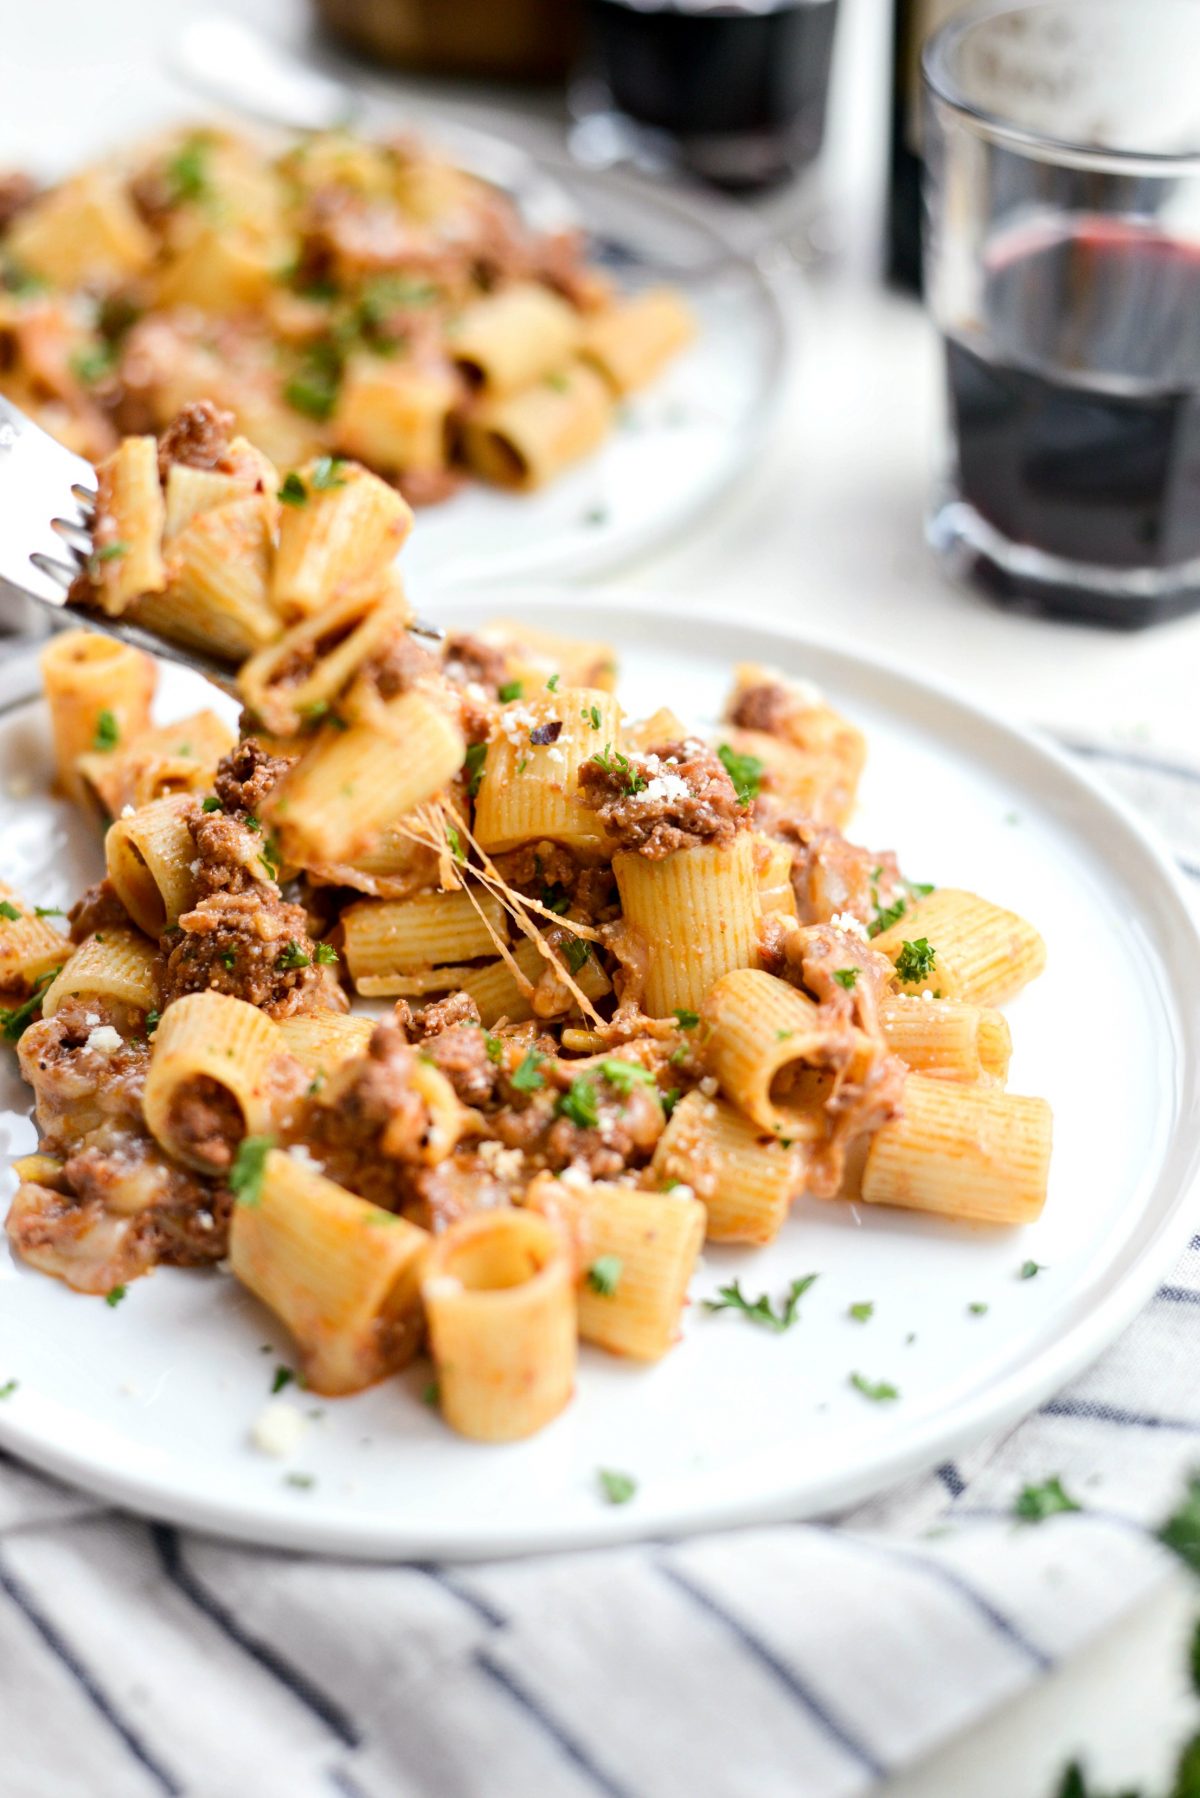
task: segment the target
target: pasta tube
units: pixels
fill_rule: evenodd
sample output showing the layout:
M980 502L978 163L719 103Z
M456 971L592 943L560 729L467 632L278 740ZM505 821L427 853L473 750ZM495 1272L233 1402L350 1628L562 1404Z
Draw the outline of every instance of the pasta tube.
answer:
M994 1009L939 1000L924 1002L912 995L882 1000L878 1017L889 1048L901 1057L913 1070L929 1076L972 1082L984 1081L1003 1085L1007 1077L1012 1045L1010 1029L1002 1014Z
M930 990L940 997L989 1007L1004 1004L1045 969L1046 957L1045 941L1025 919L969 892L941 887L908 908L896 924L877 935L872 946L896 962L899 985L906 994ZM928 946L925 955L906 954L904 945L923 942Z
M761 913L752 834L741 831L729 844L698 843L654 861L636 852L619 853L612 859L625 919L641 933L648 950L644 1005L650 1016L668 1016L677 1008L698 1009L714 983L734 969L752 969L759 959L758 928Z
M376 592L357 592L342 596L319 612L298 622L272 645L250 658L238 673L238 686L246 705L271 731L283 736L295 735L310 723L325 716L365 662L395 632L410 621L411 611L399 585Z
M265 1013L244 1001L210 990L181 997L166 1008L153 1039L142 1104L146 1125L165 1151L190 1167L209 1174L226 1170L242 1137L268 1134L285 1091L280 1079L281 1058L287 1054L278 1027Z
M707 1220L706 1233L708 1241L766 1243L773 1239L786 1219L791 1200L801 1190L802 1178L794 1153L769 1136L723 1100L692 1091L677 1104L654 1153L650 1171L660 1185L668 1181L687 1185L704 1205Z
M95 283L103 287L142 273L152 263L156 243L136 211L123 181L113 169L93 168L65 182L17 215L6 237L6 248L17 266L60 287L68 288Z
M37 917L34 907L28 904L16 889L0 880L0 992L26 994L50 971L60 968L71 952L71 944L44 919Z
M51 720L57 786L68 797L82 804L88 795L78 765L81 757L90 752L113 753L149 729L151 704L157 676L150 656L91 630L69 630L54 636L40 654L40 667Z
M278 832L285 859L300 867L348 861L372 844L379 831L437 795L461 768L467 747L457 723L431 698L415 688L381 705L373 721L358 723L345 730L323 727L305 753L272 790L263 811Z
M982 1223L1021 1224L1036 1220L1046 1199L1052 1132L1051 1109L1044 1099L1017 1096L985 1087L967 1086L914 1073L905 1082L901 1116L877 1131L871 1140L861 1182L861 1198L867 1204L888 1204Z
M173 794L155 801L111 825L104 840L108 876L128 914L147 936L157 938L195 903L196 882L190 867L197 854L188 821L195 803L190 796Z
M412 972L450 962L463 962L495 952L496 941L508 942L507 915L497 899L487 892L476 892L474 902L465 889L453 892L431 892L400 902L377 901L352 905L342 914L346 961L352 977L374 976L373 992L382 993L381 977Z
M314 1076L323 1076L332 1072L344 1062L365 1054L375 1023L372 1018L327 1010L294 1013L276 1021L286 1049Z
M653 381L666 362L695 338L696 324L681 295L669 287L659 287L600 311L587 322L579 354L592 363L618 395L625 395Z
M544 986L536 999L547 1007L536 1013L535 998L523 987L506 961L499 959L482 968L466 967L443 970L444 976L452 976L455 984L474 999L486 1028L503 1018L510 1022L525 1021L537 1015L568 1015L579 1007L564 983L555 979L549 992ZM541 982L548 982L554 966L530 939L522 939L512 954L525 979L537 988ZM611 991L611 984L593 951L571 976L576 986L593 1003ZM561 966L561 955L554 958Z
M813 1001L783 981L763 971L746 969L730 973L716 983L701 1009L710 1033L704 1048L705 1062L731 1100L762 1130L791 1141L815 1141L826 1133L822 1106L828 1094L830 1046L853 1051L861 1039L846 1025L847 1036L832 1038Z
M422 1288L442 1413L453 1429L478 1440L497 1442L523 1438L543 1427L565 1407L573 1390L577 1355L574 1271L565 1236L545 1218L528 1211L495 1210L476 1213L451 1225L432 1245L423 1264Z
M433 472L447 466L450 414L460 395L460 383L448 369L386 360L370 355L348 359L332 424L335 445L344 454L358 458L372 466L394 472Z
M619 739L620 710L613 696L603 690L571 687L551 693L543 691L506 705L488 748L476 807L475 834L480 846L492 855L542 838L559 842L585 855L599 853L605 842L603 826L578 792L579 765Z
M111 818L117 818L128 803L136 808L171 793L196 793L209 788L219 760L234 747L235 736L216 714L205 710L176 722L140 732L127 745L110 752L92 750L77 759L77 772L95 809Z
M159 478L156 439L150 435L124 438L116 450L98 466L96 514L98 522L97 541L91 567L100 607L110 616L125 613L140 595L159 592L168 584L161 548L166 513Z
M107 1000L145 1014L158 1007L160 998L159 957L153 945L137 932L112 926L88 937L76 948L42 998L43 1016L53 1017L67 997ZM60 956L64 946L59 938Z
M544 691L548 680L557 675L561 684L569 688L595 688L615 692L619 669L615 650L607 643L564 636L508 618L491 621L478 633L483 642L506 652L507 676L521 688L517 698L531 698Z
M346 463L320 486L316 465L307 465L297 472L306 494L303 504L282 508L271 595L281 614L307 616L319 611L353 588L381 581L412 528L412 512L398 492L364 468Z
M164 592L148 593L134 606L135 621L176 641L196 646L238 662L282 635L282 621L271 600L269 588L273 503L264 494L254 494L197 514L173 537L168 554L169 581Z
M483 479L511 489L533 489L546 483L572 463L592 451L610 433L613 406L604 381L583 363L575 362L521 390L484 403L469 414L463 424L462 447L467 464Z
M418 1349L423 1330L419 1273L431 1238L419 1227L352 1194L287 1154L275 1149L268 1154L258 1195L239 1198L230 1221L229 1257L232 1273L280 1318L298 1344L305 1384L316 1393L332 1396L360 1390L404 1366Z
M578 1328L581 1339L642 1362L660 1360L678 1338L680 1317L705 1231L705 1208L682 1188L680 1195L644 1192L608 1182L576 1187L543 1175L531 1187L527 1203L565 1225L575 1250L578 1285Z
M472 386L480 388L490 397L514 394L567 362L580 336L580 319L574 308L548 288L534 282L517 283L473 303L460 314L452 339L454 359L461 373Z

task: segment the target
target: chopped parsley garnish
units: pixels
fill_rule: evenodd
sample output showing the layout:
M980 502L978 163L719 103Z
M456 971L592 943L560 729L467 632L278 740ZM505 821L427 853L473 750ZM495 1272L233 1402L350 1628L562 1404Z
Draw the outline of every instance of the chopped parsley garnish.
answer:
M614 1254L606 1254L597 1258L588 1268L586 1278L588 1287L599 1296L611 1297L617 1290L623 1266L621 1257Z
M262 823L258 816L252 812L246 812L244 819L245 827L257 834L260 834L262 830Z
M1027 1280L1036 1277L1041 1271L1045 1271L1045 1264L1040 1264L1032 1260L1026 1260L1020 1268L1018 1277L1022 1280Z
M274 1145L274 1138L269 1136L248 1136L239 1143L229 1175L229 1187L237 1201L249 1207L259 1203L267 1158Z
M934 883L928 883L910 882L905 879L904 884L911 899L918 900L927 896L935 890Z
M681 1030L689 1031L697 1026L700 1021L700 1014L687 1008L674 1008L674 1015Z
M275 1369L271 1386L271 1394L277 1394L296 1379L294 1370L283 1364L279 1364Z
M198 201L206 196L209 190L208 158L210 147L209 141L200 135L189 138L166 164L164 174L170 204Z
M466 862L466 855L459 830L455 825L448 823L445 828L446 839L454 861L461 864Z
M681 1095L681 1088L675 1087L659 1094L665 1117L670 1118Z
M1060 1477L1056 1476L1039 1485L1028 1485L1018 1494L1013 1507L1014 1515L1023 1521L1040 1522L1055 1514L1081 1511L1083 1507L1067 1493L1062 1484Z
M631 1476L621 1472L602 1468L598 1470L598 1478L604 1495L609 1504L618 1505L626 1503L633 1498L637 1490L637 1481Z
M34 913L37 918L54 917L62 917L67 915L63 908L48 906L34 906Z
M320 942L315 945L314 957L316 964L328 966L336 965L339 959L338 952L334 946L327 942Z
M894 965L897 977L906 984L914 984L928 978L935 966L937 959L936 952L925 937L912 941L904 940Z
M609 514L607 508L600 506L594 506L584 513L583 522L591 526L601 526L608 522Z
M105 1302L108 1307L115 1309L125 1298L127 1294L127 1288L125 1284L116 1284L108 1290L105 1296Z
M10 1378L0 1386L0 1400L4 1400L8 1398L18 1389L19 1383L15 1378Z
M648 785L646 778L633 765L629 758L619 751L613 751L611 745L606 743L604 751L595 753L591 759L607 773L615 772L623 778L623 788L625 795L631 797L645 790Z
M485 1050L489 1060L497 1064L502 1060L503 1046L499 1038L485 1031L483 1035Z
M558 392L565 392L569 390L569 380L566 374L560 371L552 371L544 376L544 385Z
M232 971L236 967L237 959L236 949L230 948L221 952L220 959L223 965L227 971Z
M546 689L553 694L557 691L561 677L559 673L555 673L546 681Z
M760 794L764 765L761 759L750 754L740 754L727 744L718 746L718 757L732 781L739 804L748 805Z
M526 1053L523 1059L511 1077L511 1084L517 1091L532 1092L541 1089L545 1083L544 1076L539 1072L540 1065L545 1058L538 1050L530 1048Z
M852 1303L848 1308L848 1316L858 1322L865 1322L870 1320L874 1313L874 1301Z
M967 1308L970 1315L977 1316L981 1316L987 1314L989 1307L988 1303L977 1301L969 1303Z
M566 914L570 906L570 898L565 888L559 883L543 886L540 897L540 902L544 908L560 916Z
M598 731L602 724L602 716L598 707L594 703L591 707L581 713L581 719L589 724L592 729Z
M422 1392L422 1403L432 1408L437 1408L440 1400L440 1389L437 1380L430 1380Z
M742 1293L739 1280L719 1288L717 1300L704 1300L705 1309L711 1312L734 1309L751 1321L778 1333L783 1333L797 1321L799 1300L819 1276L814 1273L792 1281L778 1312L774 1311L769 1294L761 1294L757 1300L751 1301Z
M20 910L8 900L0 900L0 916L9 921L19 921L22 917Z
M651 1071L636 1062L618 1057L610 1057L600 1063L600 1072L610 1085L626 1097L638 1086L656 1086L655 1078Z
M295 941L289 941L285 948L276 959L276 967L285 970L291 970L300 969L311 965L311 959Z
M347 483L342 471L345 466L344 460L339 457L326 455L317 459L313 466L310 478L313 491L328 491L344 487Z
M855 1372L850 1375L850 1384L865 1397L875 1403L891 1402L898 1399L900 1395L896 1387L885 1381L872 1382L859 1372Z
M204 813L212 813L221 811L223 809L221 800L215 796L210 795L203 800L201 808Z
M284 389L284 398L293 409L318 422L326 422L332 414L337 400L341 377L341 356L332 344L319 342L311 346Z
M860 971L858 967L848 967L833 971L833 980L846 991L851 991L856 987Z
M498 699L504 705L520 698L523 691L523 683L520 679L503 683L498 689Z
M156 1030L161 1020L161 1013L158 1009L153 1009L146 1014L145 1027L147 1037L152 1036Z
M468 797L476 798L483 778L488 745L484 742L468 746L464 761L464 767L468 782L467 787Z
M285 1485L301 1490L310 1490L315 1486L316 1482L315 1476L310 1473L294 1471L285 1475Z
M306 505L309 497L307 488L300 474L294 470L288 472L277 492L278 499L284 504L298 508Z
M595 1128L599 1122L598 1101L594 1082L585 1075L576 1076L567 1092L560 1094L555 1105L556 1115L564 1116L581 1129Z
M784 1028L776 1030L776 1041L783 1042L791 1039L795 1033L793 1030Z
M590 957L592 947L590 941L572 937L562 944L562 950L567 967L573 975L579 972Z
M898 898L892 906L886 908L880 907L874 889L872 889L872 897L877 906L875 916L868 926L868 937L873 938L892 927L904 916L907 909L907 901L902 897Z
M6 1041L15 1042L19 1041L25 1030L32 1021L34 1013L40 1008L41 998L45 990L62 969L56 968L46 972L35 981L29 996L21 1005L10 1009L0 1009L0 1028Z
M70 367L72 374L85 386L95 386L112 374L115 365L113 347L107 344L97 344L80 350L70 357Z
M1180 1557L1194 1573L1200 1573L1200 1476L1194 1474L1189 1480L1187 1494L1183 1502L1158 1532L1158 1540Z
M114 713L110 709L104 708L97 717L92 747L95 751L109 752L115 749L120 739L120 729Z

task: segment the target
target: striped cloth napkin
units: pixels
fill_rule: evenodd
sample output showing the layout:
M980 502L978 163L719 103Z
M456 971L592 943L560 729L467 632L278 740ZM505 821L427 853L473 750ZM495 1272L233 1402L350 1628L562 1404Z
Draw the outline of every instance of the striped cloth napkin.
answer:
M1167 1567L1151 1531L1176 1503L1200 1433L1194 1350L1200 1276L1200 1236L1144 1313L1089 1373L1022 1424L930 1474L834 1520L489 1565L362 1565L229 1546L120 1515L0 1457L0 1791L22 1798L130 1798L163 1793L209 1798L504 1798L517 1793L544 1798L828 1798L867 1791L1044 1674L1152 1589ZM1200 895L1200 770L1114 746L1072 744L1162 828ZM1013 1524L1015 1495L1055 1473L1085 1508L1033 1527Z

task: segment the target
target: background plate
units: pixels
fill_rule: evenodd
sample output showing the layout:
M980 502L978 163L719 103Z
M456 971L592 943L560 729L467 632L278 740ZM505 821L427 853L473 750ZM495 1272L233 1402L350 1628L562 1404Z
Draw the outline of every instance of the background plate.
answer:
M1056 1115L1050 1201L1038 1225L1018 1231L955 1227L915 1215L804 1201L768 1249L708 1251L691 1287L696 1301L736 1274L750 1293L781 1293L795 1275L818 1272L796 1328L783 1337L691 1305L682 1342L657 1369L638 1369L585 1350L576 1402L545 1432L529 1443L487 1449L456 1439L420 1402L427 1365L353 1400L299 1402L314 1415L292 1466L316 1481L300 1491L247 1440L278 1363L291 1360L287 1342L255 1301L219 1274L158 1270L113 1310L0 1256L0 1378L20 1385L0 1409L0 1442L19 1455L129 1507L250 1540L348 1554L484 1556L816 1513L875 1491L1031 1408L1100 1351L1147 1297L1185 1237L1200 1152L1200 951L1195 924L1169 866L1127 813L1047 747L952 695L850 652L771 631L706 620L701 642L675 616L604 596L476 594L445 603L444 615L461 625L512 612L614 640L622 654L624 702L636 714L668 699L694 723L715 716L734 660L763 659L817 680L868 733L871 752L854 838L898 850L909 876L974 888L1033 917L1049 943L1050 971L1009 1009L1016 1043L1011 1089L1048 1095ZM65 808L44 796L48 738L41 705L22 705L0 716L0 784L5 873L40 904L66 903L101 866L98 851ZM10 1154L33 1147L26 1094L5 1060L0 1120ZM597 1491L596 1468L626 1470L640 1483L632 1504L606 1507ZM190 710L201 696L192 677L164 669L163 715ZM853 1370L899 1387L899 1402L874 1406L847 1384ZM29 683L29 667L3 671L0 698ZM848 1319L847 1306L870 1299L876 1312L865 1326ZM13 776L38 783L31 797L8 797ZM1017 1278L1026 1256L1046 1265L1036 1280Z

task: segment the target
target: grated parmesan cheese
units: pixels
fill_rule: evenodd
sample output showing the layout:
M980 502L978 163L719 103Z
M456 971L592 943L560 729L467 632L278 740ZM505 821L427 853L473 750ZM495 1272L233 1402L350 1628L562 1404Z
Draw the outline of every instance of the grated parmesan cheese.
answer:
M123 1039L112 1025L101 1025L90 1031L86 1044L87 1049L103 1054L109 1054L119 1051L123 1046Z
M835 913L830 920L832 927L859 938L864 941L869 941L869 934L865 925L851 913L841 911Z
M319 1173L323 1171L324 1164L313 1156L307 1146L301 1142L289 1146L286 1152L292 1161L303 1168L313 1172Z
M658 800L668 803L690 797L691 790L686 780L681 776L668 773L656 774L641 791L632 797L637 803L648 803Z
M462 1281L453 1275L436 1275L424 1283L423 1290L429 1298L453 1298L459 1296L463 1290Z
M276 1399L265 1404L255 1420L251 1434L252 1443L262 1453L278 1459L286 1459L294 1453L306 1428L306 1419L298 1408L286 1400Z
M708 1075L701 1079L698 1084L698 1091L707 1098L713 1098L718 1092L718 1082L715 1077Z

